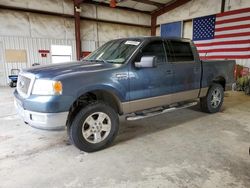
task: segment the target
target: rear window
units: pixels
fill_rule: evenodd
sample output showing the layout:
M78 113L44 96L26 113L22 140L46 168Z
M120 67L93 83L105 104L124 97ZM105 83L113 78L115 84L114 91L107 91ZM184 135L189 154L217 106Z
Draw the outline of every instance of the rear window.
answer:
M171 45L175 58L174 62L187 61L193 61L194 59L191 47L189 42L172 41L170 41Z

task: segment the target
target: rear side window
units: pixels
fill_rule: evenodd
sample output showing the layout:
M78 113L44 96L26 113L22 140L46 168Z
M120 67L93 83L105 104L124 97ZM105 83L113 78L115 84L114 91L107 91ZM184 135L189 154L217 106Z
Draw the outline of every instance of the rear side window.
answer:
M165 47L167 56L167 61L170 62L174 62L175 58L173 52L171 50L170 45L166 42L164 42Z
M189 42L172 41L170 41L171 46L175 57L175 62L186 61L193 61L194 59L194 58L191 47Z

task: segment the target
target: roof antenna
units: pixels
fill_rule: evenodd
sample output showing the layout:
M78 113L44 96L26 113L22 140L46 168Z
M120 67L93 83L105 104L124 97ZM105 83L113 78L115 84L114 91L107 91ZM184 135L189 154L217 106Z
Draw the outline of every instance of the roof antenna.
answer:
M205 54L205 59L206 61L206 57L208 53L207 51Z

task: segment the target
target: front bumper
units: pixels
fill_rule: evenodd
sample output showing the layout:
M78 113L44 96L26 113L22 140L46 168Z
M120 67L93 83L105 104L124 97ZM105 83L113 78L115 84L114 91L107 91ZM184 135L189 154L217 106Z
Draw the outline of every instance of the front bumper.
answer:
M24 121L26 123L33 127L40 129L47 130L60 130L64 129L66 124L68 113L69 112L50 113L45 113L37 112L26 110L22 107L21 101L17 100L19 99L14 98L14 103L18 113Z

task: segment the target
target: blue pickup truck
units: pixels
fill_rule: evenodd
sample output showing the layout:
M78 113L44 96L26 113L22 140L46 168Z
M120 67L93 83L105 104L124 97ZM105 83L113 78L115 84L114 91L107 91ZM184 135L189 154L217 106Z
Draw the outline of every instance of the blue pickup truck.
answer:
M80 150L91 152L105 148L114 141L119 129L119 115L126 115L127 120L135 120L161 114L170 111L195 105L200 100L201 110L210 113L214 113L219 111L223 102L224 91L230 88L234 81L233 74L235 62L230 60L220 61L201 61L192 40L154 37L142 37L138 38L126 38L109 41L81 61L33 67L19 73L17 87L14 93L17 110L26 123L37 128L49 130L55 130L67 127L70 141Z

